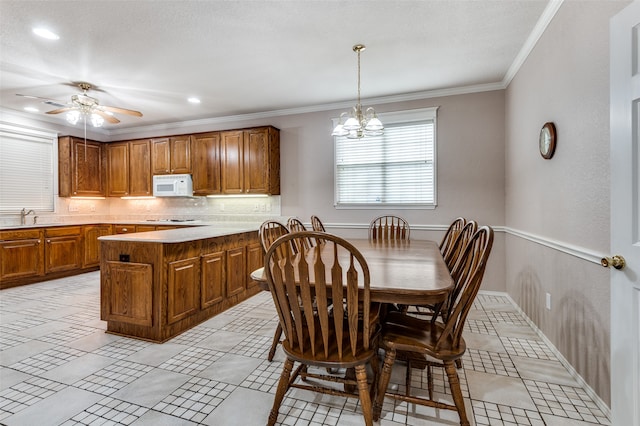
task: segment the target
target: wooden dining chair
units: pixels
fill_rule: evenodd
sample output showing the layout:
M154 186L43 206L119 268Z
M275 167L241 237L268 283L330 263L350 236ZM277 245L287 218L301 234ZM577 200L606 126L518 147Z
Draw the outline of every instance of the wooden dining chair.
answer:
M372 425L372 399L379 371L377 355L377 333L371 327L378 328L378 324L373 324L360 318L369 318L371 314L369 267L362 254L346 240L334 235L312 231L287 234L274 243L265 255L265 274L285 336L282 345L286 357L267 425L276 424L280 406L285 395L290 388L298 388L328 394L359 398L366 425ZM322 239L323 243L309 249L304 248L298 253L292 252L292 246L297 246L296 241L304 238ZM332 371L338 368L355 369L355 380L332 374L320 374L323 370ZM370 364L375 373L370 387L365 367ZM334 386L322 386L324 382L332 383L339 382L345 384L345 391ZM358 391L354 394L348 391L352 386ZM342 299L345 303L331 303ZM294 371L295 363L300 363ZM307 367L319 367L312 370Z
M311 217L311 221L312 229L315 231L322 232L326 232L326 230L322 222L317 216L313 215Z
M294 217L290 217L287 222L287 226L291 232L298 232L307 231L305 226L299 219ZM308 238L301 241L307 249L314 246L316 244L314 240Z
M457 237L464 227L467 221L464 217L458 217L451 223L444 236L440 244L440 250L443 256L444 257L448 255L449 251L451 251L454 243Z
M478 224L474 219L466 222L462 229L458 232L452 244L443 256L443 258L449 270L452 271L456 262L465 249L467 244L478 229Z
M280 237L290 233L289 229L278 221L272 220L267 220L260 225L259 232L259 237L264 253L266 253L274 242ZM275 331L270 349L267 357L268 361L272 361L277 349L277 346L280 342L282 334L282 329L279 322ZM284 251L284 248L280 249Z
M387 241L410 240L410 227L407 221L399 216L387 215L383 215L372 220L369 226L369 239L375 241Z
M441 308L447 310L443 317L447 321L432 321L405 315L400 319L396 316L393 322L385 321L380 345L386 353L374 408L374 420L380 417L383 401L385 397L410 403L457 411L460 418L460 425L469 426L459 379L454 362L463 356L466 350L466 344L462 336L463 329L469 312L480 287L493 242L493 230L487 226L482 226L472 237L454 268L452 275L455 279L455 289L450 295L447 303ZM407 373L405 377L405 394L395 393L387 391L392 368L398 352L426 355L430 357L427 363L428 398L420 397L411 394L411 357L407 357ZM453 405L433 398L433 380L431 372L432 367L444 367L453 399Z

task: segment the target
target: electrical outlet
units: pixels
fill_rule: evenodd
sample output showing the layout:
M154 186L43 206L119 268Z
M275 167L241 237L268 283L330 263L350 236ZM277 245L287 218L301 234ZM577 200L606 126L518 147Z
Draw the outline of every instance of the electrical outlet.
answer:
M223 203L222 202L219 206L221 212L224 212L225 210L225 204Z
M266 207L265 203L261 203L260 207L260 211L263 212L265 212L266 211Z
M96 210L96 209L95 205L91 204L93 205L90 205L90 212L95 212Z
M79 210L79 208L77 204L69 204L68 210L70 211L68 212L78 212Z
M254 206L254 212L258 212L260 208L260 206L257 202Z
M546 298L545 305L547 310L551 310L551 295L550 293L546 293Z

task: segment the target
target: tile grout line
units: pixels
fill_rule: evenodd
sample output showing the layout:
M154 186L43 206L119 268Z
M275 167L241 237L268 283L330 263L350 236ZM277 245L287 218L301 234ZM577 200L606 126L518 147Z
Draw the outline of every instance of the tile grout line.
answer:
M506 297L513 306L523 317L527 323L534 331L539 338L549 347L552 352L558 359L561 364L566 368L569 373L578 383L587 394L596 404L609 421L611 420L611 410L606 404L586 382L582 377L560 352L555 346L511 297L508 293L498 291L480 290L479 294L502 296Z

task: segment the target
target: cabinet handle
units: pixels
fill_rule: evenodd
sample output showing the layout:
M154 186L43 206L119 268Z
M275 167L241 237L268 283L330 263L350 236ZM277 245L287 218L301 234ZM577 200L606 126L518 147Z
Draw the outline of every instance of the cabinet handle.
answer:
M41 242L41 240L37 240L37 244L40 244Z
M51 243L51 240L49 239L48 238L47 243Z
M126 228L122 228L123 233L124 232L127 232L129 230Z

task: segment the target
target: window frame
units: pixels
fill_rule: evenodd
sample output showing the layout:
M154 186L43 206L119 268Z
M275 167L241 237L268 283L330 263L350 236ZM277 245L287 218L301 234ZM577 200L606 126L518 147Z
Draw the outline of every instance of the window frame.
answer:
M434 210L437 206L437 111L439 107L435 107L407 110L384 113L379 113L378 116L385 126L405 123L420 122L431 120L433 121L433 203L339 203L338 196L339 191L338 174L337 147L338 137L333 137L334 157L334 208L339 209L380 209L391 208L401 210ZM334 128L338 123L340 118L332 118Z
M4 136L8 136L18 140L41 140L41 143L51 144L51 174L51 205L45 209L34 206L24 205L23 208L38 210L38 212L55 213L57 209L58 187L58 134L53 131L43 130L0 121L0 138ZM20 207L10 208L6 208L4 204L0 204L0 215L20 213Z

